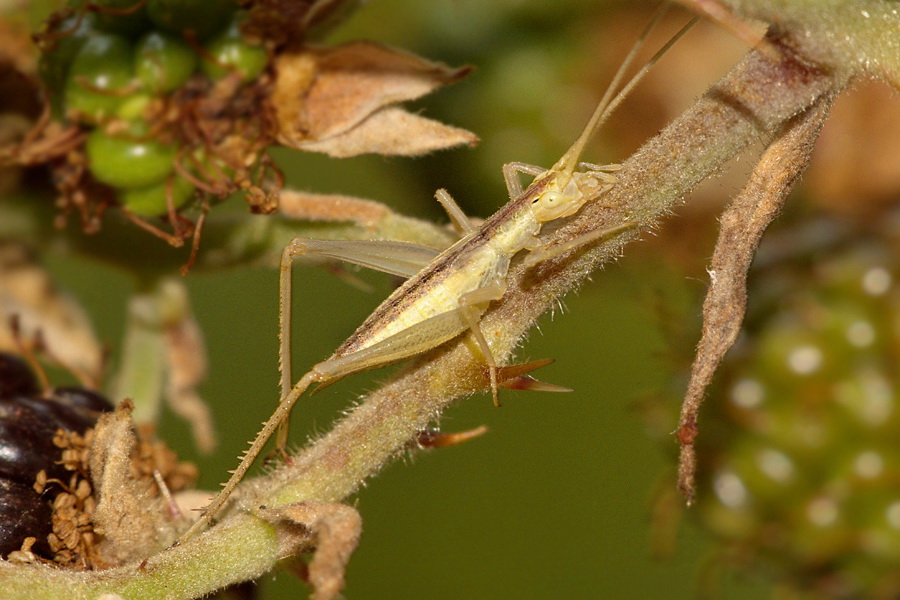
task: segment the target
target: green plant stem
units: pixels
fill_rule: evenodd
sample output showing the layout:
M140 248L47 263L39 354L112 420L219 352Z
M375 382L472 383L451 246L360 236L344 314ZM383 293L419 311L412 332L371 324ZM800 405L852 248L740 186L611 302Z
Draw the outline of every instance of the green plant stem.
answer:
M165 551L149 559L146 564L135 564L98 572L71 572L41 565L16 565L0 560L0 596L6 600L35 599L97 600L103 594L116 594L122 598L138 600L162 600L199 597L222 586L223 582L255 579L273 568L278 558L278 545L274 529L261 520L246 516L241 516L217 527L214 535L203 535L189 545Z
M442 249L454 241L454 236L448 229L423 220L400 215L386 208L375 223L359 224L348 221L314 223L292 219L283 215L250 215L239 212L212 211L203 229L201 242L193 271L221 269L236 266L261 265L278 266L284 246L295 237L307 237L323 239L388 239L412 242ZM105 217L104 227L95 234L84 234L73 219L64 229L55 229L53 201L44 197L26 197L0 203L0 239L11 240L60 252L80 254L119 267L138 278L143 286L149 286L156 278L168 276L188 261L190 240L182 248L174 248L138 229L113 209Z

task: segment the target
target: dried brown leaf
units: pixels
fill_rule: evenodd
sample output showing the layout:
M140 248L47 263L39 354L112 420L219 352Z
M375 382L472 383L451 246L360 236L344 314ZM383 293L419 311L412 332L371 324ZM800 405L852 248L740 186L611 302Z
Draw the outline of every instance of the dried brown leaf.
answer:
M469 71L468 67L452 69L405 52L361 40L333 48L304 48L298 52L281 54L276 61L276 78L271 100L278 121L279 141L288 146L300 149L323 152L336 157L345 157L363 153L413 155L476 141L475 135L413 116L394 108L387 110L395 104L418 98L444 85L457 81ZM407 138L420 134L426 138L418 143ZM401 131L391 135L390 127L400 127Z
M296 145L300 149L321 152L336 158L346 158L368 153L387 155L415 156L460 145L472 145L478 142L478 137L466 130L445 125L433 120L418 116L396 107L389 107L378 111L351 130L343 134L319 141L306 142Z
M782 133L765 151L745 187L722 215L720 232L709 269L711 283L703 306L703 330L694 361L677 433L681 448L679 471L679 486L690 505L694 494L695 458L693 443L698 433L697 418L704 394L721 360L738 335L745 311L747 296L746 287L747 273L763 233L779 212L796 181L809 163L815 141L829 113L833 98L825 95L811 108L789 121Z
M303 552L309 552L315 549L315 554L309 565L308 580L313 589L312 600L330 600L337 597L344 586L344 576L348 562L358 544L362 528L362 519L357 510L345 504L313 502L301 502L274 509L265 510L259 515L278 527L283 557Z

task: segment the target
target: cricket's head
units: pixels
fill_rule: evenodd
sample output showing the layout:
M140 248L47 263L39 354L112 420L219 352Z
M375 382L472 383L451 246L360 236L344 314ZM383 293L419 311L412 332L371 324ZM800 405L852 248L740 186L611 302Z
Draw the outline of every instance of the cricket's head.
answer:
M623 62L580 135L554 166L535 181L545 182L542 190L533 201L532 211L537 221L542 223L574 215L583 205L607 191L615 184L615 178L607 172L617 170L619 165L597 166L579 161L590 139L625 98L633 87L644 77L651 67L698 19L693 19L669 40L632 78L616 95L615 90L630 64L655 23L661 18L663 11L659 9L651 22L636 42L630 53ZM580 164L587 167L587 172L577 172L576 167Z
M659 10L620 66L585 127L574 143L553 167L536 181L547 180L543 189L533 201L532 211L537 221L542 223L574 215L585 203L609 190L616 180L607 171L618 169L618 165L597 166L579 162L589 140L627 96L631 89L644 77L651 67L698 19L693 19L669 40L632 78L617 94L615 90L653 26L662 16L663 11ZM588 172L575 172L578 164L586 164Z
M559 171L551 170L541 176L549 179L542 190L532 202L532 213L539 224L562 218L570 217L578 212L585 204L610 189L615 178L605 170L616 170L619 165L607 165L601 169L593 165L588 165L590 169L585 172L572 172L566 169Z
M532 202L532 212L536 220L540 223L544 223L557 219L572 216L584 205L588 198L580 189L574 173L551 171L544 175L550 179L544 188Z

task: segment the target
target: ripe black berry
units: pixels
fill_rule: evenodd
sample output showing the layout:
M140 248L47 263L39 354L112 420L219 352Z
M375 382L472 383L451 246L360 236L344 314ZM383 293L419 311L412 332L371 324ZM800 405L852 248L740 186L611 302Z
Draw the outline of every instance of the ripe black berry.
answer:
M0 556L5 556L11 552L20 549L26 536L38 539L32 549L35 554L49 558L51 553L46 539L52 530L51 517L51 503L62 489L59 484L51 483L38 493L34 485L39 472L44 471L48 479L69 480L71 473L60 462L61 450L53 443L54 436L59 429L81 434L94 425L101 412L112 410L112 406L106 399L92 391L79 388L58 388L49 399L39 395L37 382L25 363L15 356L0 353Z

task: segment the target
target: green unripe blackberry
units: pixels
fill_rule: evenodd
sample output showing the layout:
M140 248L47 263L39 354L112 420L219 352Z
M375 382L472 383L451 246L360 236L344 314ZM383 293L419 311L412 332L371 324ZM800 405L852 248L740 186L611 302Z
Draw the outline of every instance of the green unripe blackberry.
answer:
M38 71L43 82L50 94L50 99L53 104L54 111L61 115L64 110L64 91L70 67L74 59L89 38L96 33L94 26L94 18L92 14L87 14L79 21L77 15L64 20L48 32L48 36L56 36L47 42L39 60Z
M158 94L168 93L182 86L197 68L197 55L187 43L173 35L155 31L147 34L138 41L135 48L135 73L148 91Z
M137 215L145 217L152 217L166 214L168 206L167 201L170 192L174 209L182 207L192 196L195 190L193 184L179 176L175 175L172 180L170 189L168 179L158 184L144 187L118 190L118 198L121 204Z
M161 184L173 171L173 164L176 154L175 146L162 143L153 139L135 139L124 136L112 136L98 128L89 134L86 145L86 151L92 174L96 180L116 188L132 189Z
M269 61L268 53L263 46L252 44L244 39L235 22L225 31L206 44L205 48L212 60L204 58L201 64L201 68L211 79L218 80L232 72L238 72L244 82L249 82L259 77L265 69Z
M98 122L113 116L118 108L126 99L134 82L133 49L130 41L120 35L98 33L94 32L84 43L74 57L68 70L65 88L65 109L77 111L89 122Z
M146 7L147 13L155 25L164 30L177 35L191 31L199 39L204 39L214 34L226 26L237 7L236 0L148 0Z
M814 283L797 277L794 288L782 290L777 305L759 320L748 323L755 336L743 340L722 365L716 390L701 426L698 453L701 465L697 513L706 527L753 564L776 569L781 585L797 592L799 598L868 598L888 600L900 597L900 441L900 376L895 361L900 352L900 291L889 250L873 244L838 258L823 259L816 267Z

